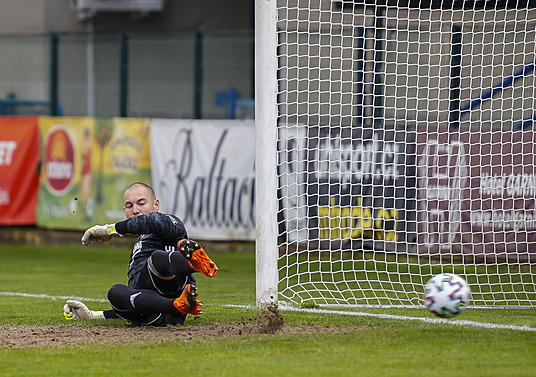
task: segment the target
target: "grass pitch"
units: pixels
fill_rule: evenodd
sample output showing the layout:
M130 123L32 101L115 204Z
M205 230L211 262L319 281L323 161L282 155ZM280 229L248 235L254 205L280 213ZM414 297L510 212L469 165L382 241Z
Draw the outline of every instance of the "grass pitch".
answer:
M91 309L107 309L106 292L112 284L125 281L130 250L121 248L88 248L58 245L45 247L0 245L0 376L138 376L156 375L219 376L443 376L447 374L462 376L535 376L536 335L535 331L482 328L469 325L453 326L453 321L467 321L536 327L536 310L496 310L468 309L455 319L440 323L426 323L405 317L435 318L424 309L356 309L347 311L397 315L396 319L377 316L350 316L342 314L280 311L284 321L283 327L273 334L250 324L264 321L261 313L249 307L255 304L254 257L252 245L241 245L222 252L209 252L220 268L219 273L214 279L198 275L199 299L204 303L203 314L197 318L189 317L184 325L172 328L130 328L122 320L78 321L65 321L61 312L66 297L83 297Z

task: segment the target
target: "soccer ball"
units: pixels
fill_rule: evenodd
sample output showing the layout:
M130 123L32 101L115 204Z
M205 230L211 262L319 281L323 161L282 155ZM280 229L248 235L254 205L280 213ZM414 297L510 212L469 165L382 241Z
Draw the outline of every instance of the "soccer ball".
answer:
M426 306L429 311L439 317L444 318L451 318L461 313L469 303L470 297L470 288L464 279L459 276L454 274L444 273L432 277L425 285L425 292L424 297Z

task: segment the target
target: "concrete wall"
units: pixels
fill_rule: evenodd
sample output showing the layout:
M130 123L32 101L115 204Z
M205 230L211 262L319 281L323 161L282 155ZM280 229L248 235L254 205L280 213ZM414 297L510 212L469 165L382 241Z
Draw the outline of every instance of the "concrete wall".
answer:
M205 0L195 3L179 0L167 0L163 11L144 15L132 13L98 13L90 19L81 19L67 0L21 1L0 0L0 99L13 92L20 99L47 100L49 96L49 71L50 49L48 36L51 31L59 34L59 100L64 110L64 115L93 115L104 117L119 115L119 33L127 33L129 42L128 83L128 116L136 117L192 118L194 114L194 31L202 34L202 64L199 68L202 72L202 90L201 109L203 118L227 118L227 107L215 105L216 94L235 88L244 99L253 95L253 0L235 0L228 2ZM89 91L89 59L91 47L88 31L94 32L94 96ZM95 114L89 114L88 98L94 98Z
M130 13L113 12L109 13L97 13L93 20L96 32L137 31L175 31L197 29L202 31L209 30L240 30L253 28L253 0L235 0L229 1L207 0L193 2L184 0L165 0L163 12L156 12L145 15ZM87 22L80 18L69 0L0 0L0 34L36 34L53 32L86 32Z

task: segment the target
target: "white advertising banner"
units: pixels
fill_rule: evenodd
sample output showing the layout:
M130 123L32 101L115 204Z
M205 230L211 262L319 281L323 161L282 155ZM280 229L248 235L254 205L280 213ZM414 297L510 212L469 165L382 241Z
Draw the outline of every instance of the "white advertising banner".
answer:
M175 214L184 222L190 238L201 240L255 240L254 190L255 184L255 129L253 120L179 120L153 119L151 127L151 176L153 187L160 201L160 212Z

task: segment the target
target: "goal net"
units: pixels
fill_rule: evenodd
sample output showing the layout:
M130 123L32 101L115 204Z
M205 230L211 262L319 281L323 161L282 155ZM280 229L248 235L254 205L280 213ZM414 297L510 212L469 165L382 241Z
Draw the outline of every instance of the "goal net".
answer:
M264 238L257 244L257 292L276 292L278 300L300 306L423 306L423 286L435 273L456 273L468 281L472 292L472 305L484 307L530 307L536 305L536 158L535 109L536 13L534 1L392 0L292 0L256 1L257 20L273 16L272 24L257 30L257 93L266 88L264 80L274 81L275 97L257 95L257 150L264 142L276 148L274 191L259 189L257 199L257 234ZM270 187L271 174L262 169L271 158L271 147L257 153L258 186ZM266 278L265 269L277 268L276 279ZM278 264L263 263L275 253ZM259 43L273 38L275 46Z

